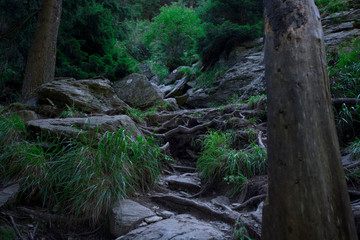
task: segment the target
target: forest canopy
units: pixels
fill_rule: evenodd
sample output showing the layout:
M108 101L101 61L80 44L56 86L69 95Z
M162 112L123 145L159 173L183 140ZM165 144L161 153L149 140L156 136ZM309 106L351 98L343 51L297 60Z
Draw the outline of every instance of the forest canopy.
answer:
M101 76L114 80L122 78L130 73L139 71L138 66L144 63L148 64L154 72L161 76L181 65L190 65L202 59L204 66L211 66L218 57L225 51L229 52L239 41L251 40L260 36L262 32L262 0L253 1L245 0L240 1L228 0L224 1L210 0L188 1L161 1L157 0L145 1L85 0L87 1L64 1L58 36L57 47L56 76L71 77L82 79L97 76ZM28 50L36 27L36 16L39 10L39 2L34 0L23 1L19 0L5 0L0 2L1 19L0 24L0 84L2 88L6 86L16 90L23 80Z

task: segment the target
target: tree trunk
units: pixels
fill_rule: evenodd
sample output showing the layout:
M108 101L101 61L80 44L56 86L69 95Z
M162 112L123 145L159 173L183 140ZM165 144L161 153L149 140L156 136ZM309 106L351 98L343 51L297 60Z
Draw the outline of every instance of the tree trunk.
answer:
M43 0L38 18L36 30L28 55L22 91L23 101L30 103L34 97L36 89L42 84L53 80L55 72L56 54L56 44L62 6L62 0Z
M265 71L268 93L268 167L269 186L268 197L265 203L263 215L262 240L298 240L357 239L355 228L345 181L343 169L341 164L339 148L332 111L320 15L313 0L265 0Z

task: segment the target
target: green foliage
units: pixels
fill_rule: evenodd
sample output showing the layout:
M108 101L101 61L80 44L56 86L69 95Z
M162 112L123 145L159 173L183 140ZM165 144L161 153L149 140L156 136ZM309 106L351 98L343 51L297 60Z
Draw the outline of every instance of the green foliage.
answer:
M229 21L235 24L242 25L251 25L258 24L262 20L263 16L263 4L262 0L203 0L199 5L199 14L204 22L212 23L216 25L220 25L225 21Z
M317 5L321 13L334 13L336 12L348 10L350 6L348 0L315 0L315 2Z
M359 138L355 138L357 139L349 145L346 150L347 150L347 153L351 154L351 159L360 159L360 140Z
M151 46L159 62L163 63L165 65L171 70L172 70L181 65L190 65L193 61L197 59L195 48L198 39L203 33L202 27L200 19L192 8L188 8L180 3L172 3L170 6L166 5L160 9L160 14L153 19L152 25L147 35L147 41Z
M205 36L199 39L197 47L199 53L201 57L202 63L207 67L212 67L219 59L222 54L228 56L233 49L238 44L242 42L252 40L260 37L261 32L261 28L257 25L238 25L233 23L229 21L225 21L225 22L219 25L215 25L212 23L206 23L204 27L205 31Z
M234 194L235 193L242 189L243 184L247 181L247 178L258 174L264 174L266 170L265 161L267 157L266 151L254 143L252 142L247 150L237 150L236 147L238 145L236 135L234 131L222 132L218 132L209 132L202 141L202 147L203 149L197 163L197 169L201 174L202 178L211 182L225 182L235 184Z
M126 51L126 45L118 40L124 38L126 34L126 26L117 24L116 18L125 18L121 16L126 15L126 11L116 17L113 13L115 7L120 7L115 3L111 4L97 3L94 1L86 1L82 3L75 4L71 2L64 2L62 20L59 31L56 76L69 76L82 79L97 76L103 76L112 80L116 80L127 75L132 72L137 71L136 62ZM106 8L106 6L113 6L113 8Z
M335 111L335 120L337 128L337 130L340 140L341 143L345 143L351 141L357 136L360 131L360 105L357 105L349 107L345 104L343 104L341 109L337 111Z
M258 38L262 33L261 29L263 24L263 4L261 0L227 0L223 1L217 0L203 0L198 9L199 14L202 20L205 24L205 35L199 41L197 48L198 52L205 67L212 67L222 54L228 55L237 44Z
M0 238L3 240L11 240L16 239L16 234L15 230L10 226L8 225L6 226L0 226Z
M112 205L117 199L121 199L136 191L144 191L155 182L158 177L162 156L158 147L152 139L140 137L135 139L126 135L124 130L104 133L98 140L90 139L90 135L95 137L99 134L82 134L76 139L60 139L40 136L34 141L30 141L24 129L23 123L14 116L9 117L1 115L0 126L1 139L0 146L3 151L0 157L1 167L0 171L1 177L17 177L21 179L23 196L32 201L39 200L45 206L52 206L63 214L69 214L75 217L86 217L93 223L97 223L100 219L109 213Z
M128 29L132 29L129 31L125 41L124 40L126 49L130 56L139 62L142 62L146 60L150 59L151 55L152 55L151 48L145 43L146 37L146 32L148 32L150 27L150 23L151 22L143 20L145 21L136 20L138 21L126 21L125 23Z
M341 46L340 50L338 55L333 55L329 62L332 64L329 67L329 72L331 87L331 91L333 96L338 97L346 97L355 98L360 95L360 40L358 39L350 43L345 44Z
M250 97L247 101L248 101L248 107L252 109L253 109L262 104L266 104L267 100L267 96L264 94L262 95L258 95Z

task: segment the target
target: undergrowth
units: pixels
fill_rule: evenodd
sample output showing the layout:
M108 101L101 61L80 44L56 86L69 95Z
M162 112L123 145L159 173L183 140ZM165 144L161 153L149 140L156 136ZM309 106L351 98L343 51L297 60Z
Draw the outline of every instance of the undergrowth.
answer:
M0 146L2 154L0 155L1 173L2 178L19 178L22 184L22 191L21 198L32 202L39 201L43 206L54 207L52 211L57 211L62 214L67 214L76 218L88 219L91 223L95 224L108 214L115 201L121 199L134 193L146 190L157 180L162 157L159 149L152 138L139 137L135 139L127 135L123 129L113 132L105 132L98 141L90 139L83 141L88 135L82 135L81 140L75 139L62 139L40 136L32 140L30 134L26 132L23 122L15 115L6 116L0 115Z
M245 183L247 182L247 178L260 174L265 174L266 170L266 163L265 163L267 156L266 151L252 141L248 147L248 148L241 150L237 150L238 140L234 131L221 132L219 131L210 131L203 139L201 143L203 149L197 163L197 171L200 172L203 179L214 183L219 182L223 182L235 185L233 193L234 194L240 191Z

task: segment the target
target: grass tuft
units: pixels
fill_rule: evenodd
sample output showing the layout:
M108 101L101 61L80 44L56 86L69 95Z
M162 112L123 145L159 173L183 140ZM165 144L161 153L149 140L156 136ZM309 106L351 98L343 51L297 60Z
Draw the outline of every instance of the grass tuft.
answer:
M247 178L259 174L264 174L266 171L266 163L265 163L267 156L266 151L253 142L249 146L247 149L241 150L236 150L237 141L236 138L236 134L232 131L223 132L215 131L207 134L202 141L202 145L203 149L197 163L197 171L200 172L203 179L212 182L225 182L230 184L234 184L234 188L233 195L242 189L243 184L247 182Z

